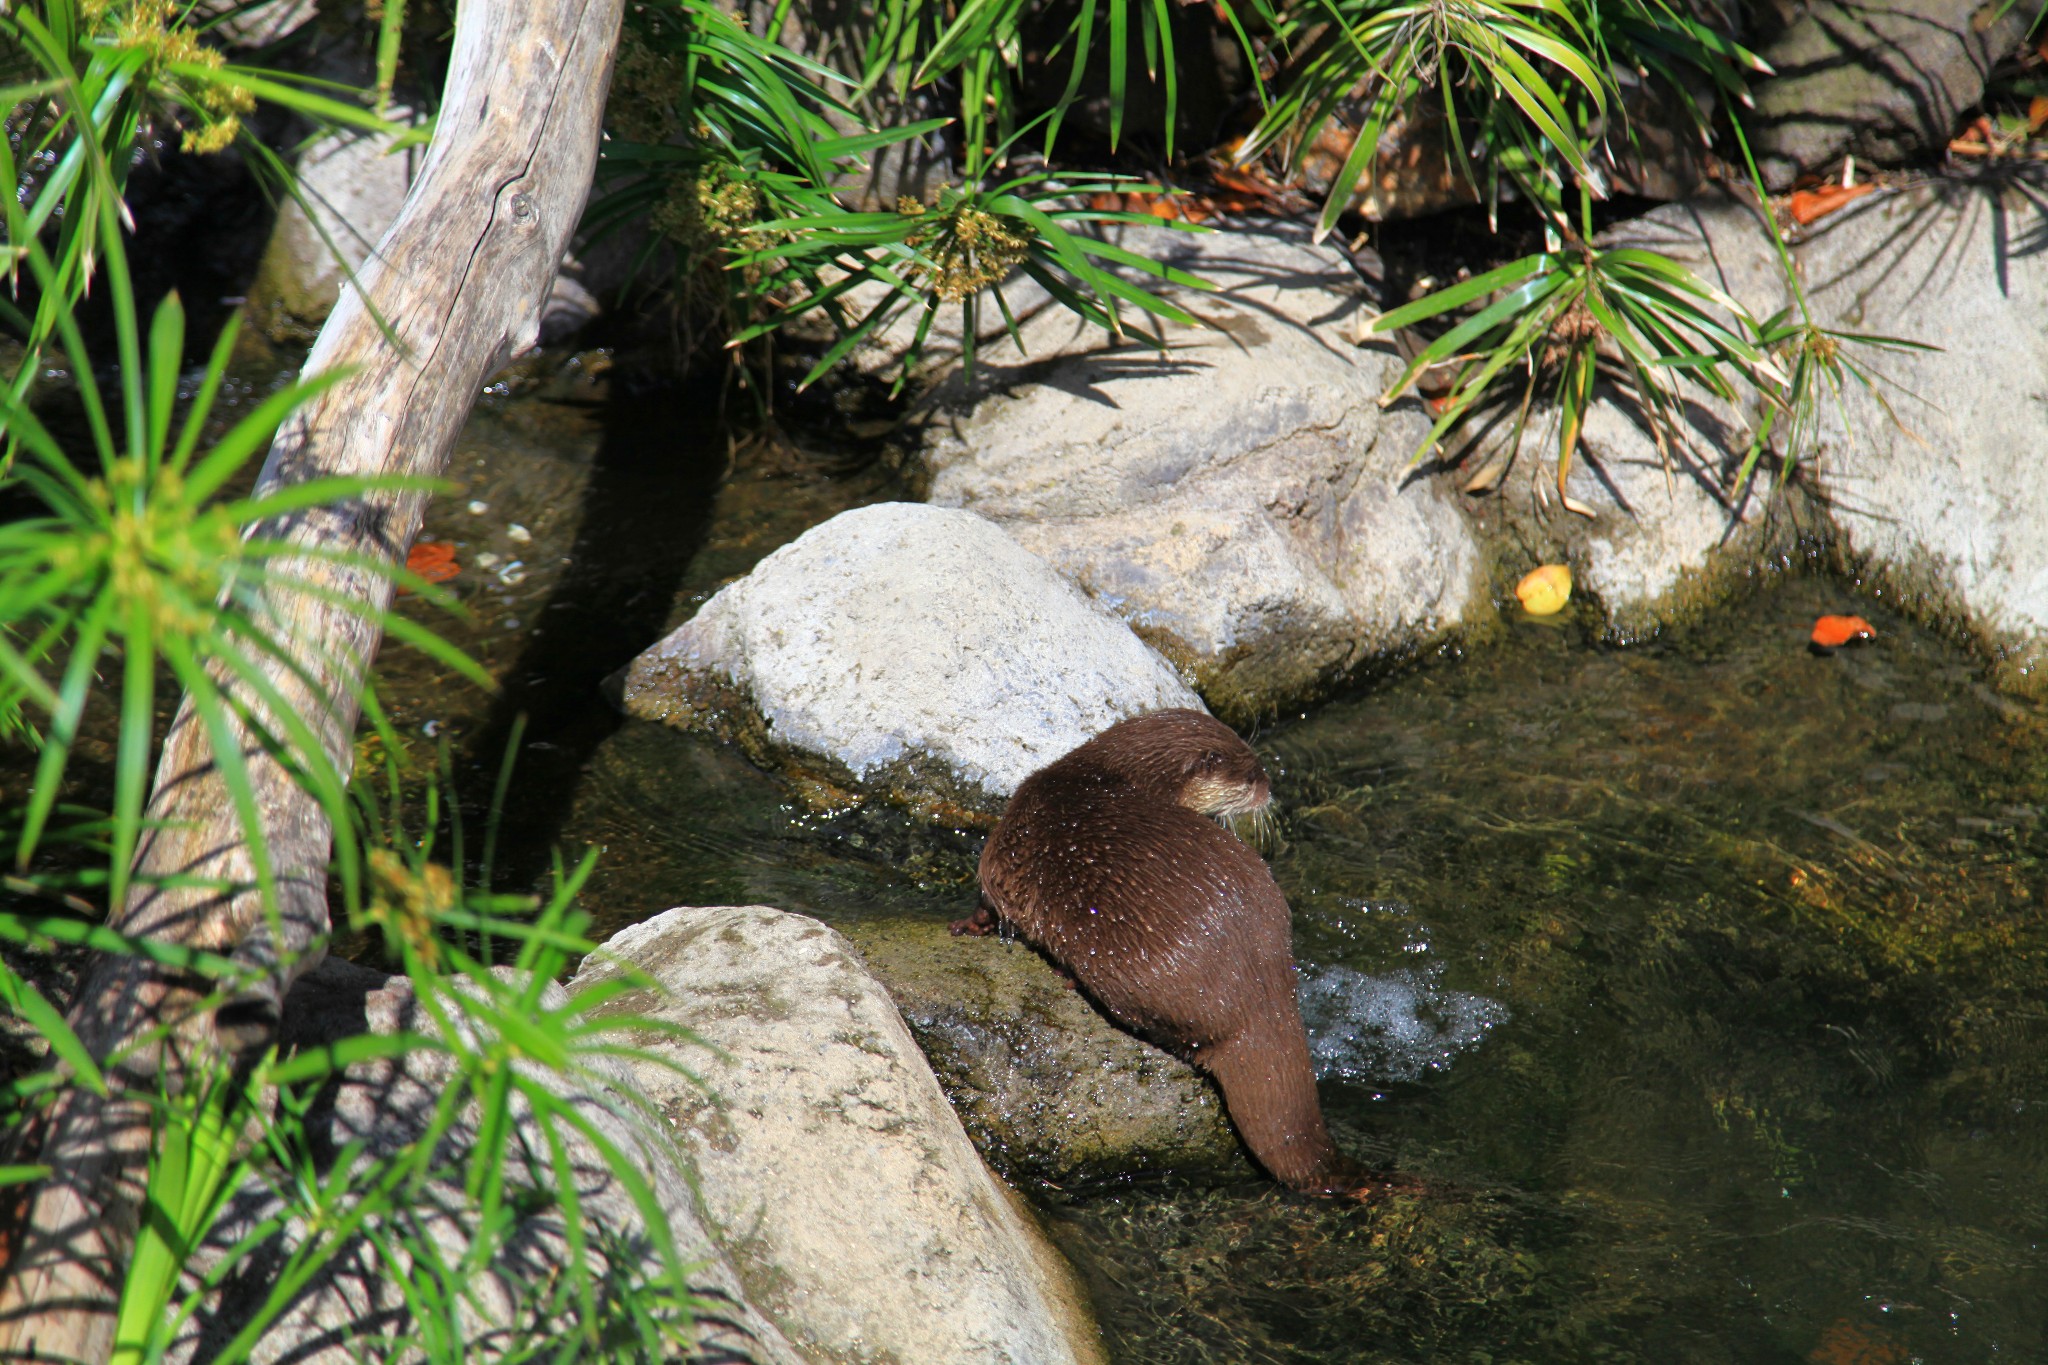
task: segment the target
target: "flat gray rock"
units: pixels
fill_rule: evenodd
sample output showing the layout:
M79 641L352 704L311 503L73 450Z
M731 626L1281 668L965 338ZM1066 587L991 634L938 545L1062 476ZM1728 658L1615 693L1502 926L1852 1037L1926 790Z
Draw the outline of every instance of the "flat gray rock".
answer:
M2048 449L2048 324L2048 176L2027 185L1943 183L1869 197L1836 215L1800 249L1801 265L1823 322L1850 331L1907 337L1940 346L1940 352L1850 351L1889 380L1881 389L1909 435L1857 384L1845 385L1846 426L1829 398L1822 401L1823 441L1817 474L1845 552L1845 566L1917 613L1973 637L1997 659L2001 684L2037 698L2048 697L2048 484L2040 465Z
M964 511L895 502L847 511L810 530L709 599L696 616L636 659L625 674L624 707L634 716L733 732L756 757L834 790L842 783L878 787L934 814L996 810L1023 778L1128 715L1201 704L1170 666L1130 630L988 520Z
M662 992L630 991L608 1006L682 1024L718 1051L687 1048L676 1055L702 1077L701 1088L658 1066L634 1065L640 1091L673 1118L693 1157L702 1198L722 1231L749 1292L812 1360L920 1365L1076 1365L1103 1360L1099 1339L1073 1276L1018 1198L982 1163L885 990L865 971L848 941L813 919L759 906L673 909L621 932L583 964L571 990L610 980L621 960L654 977Z
M1125 620L1192 676L1213 709L1236 722L1327 690L1371 663L1419 654L1455 636L1473 611L1490 618L1478 548L1449 498L1432 480L1402 480L1404 463L1426 429L1414 411L1382 412L1376 400L1400 369L1390 347L1360 348L1355 337L1370 291L1342 253L1289 228L1256 228L1213 234L1131 233L1125 244L1219 285L1205 294L1144 280L1213 325L1203 329L1166 325L1164 355L1130 344L1115 348L1064 310L1044 309L1022 322L1023 354L1005 337L982 349L973 381L957 374L936 390L922 458L933 504L970 509L992 519Z

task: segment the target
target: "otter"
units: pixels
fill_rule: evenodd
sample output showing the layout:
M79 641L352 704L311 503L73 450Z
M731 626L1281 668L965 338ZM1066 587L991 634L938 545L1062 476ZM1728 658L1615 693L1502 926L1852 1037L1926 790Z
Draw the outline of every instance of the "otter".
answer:
M1054 959L1118 1022L1179 1054L1215 1078L1243 1142L1272 1177L1300 1192L1369 1197L1380 1185L1336 1149L1325 1126L1296 995L1288 906L1263 859L1216 819L1258 812L1270 802L1270 780L1254 751L1227 726L1201 711L1169 710L1124 720L1027 778L1012 797L979 862L982 901L974 915L951 926L955 934L986 934L1005 922Z

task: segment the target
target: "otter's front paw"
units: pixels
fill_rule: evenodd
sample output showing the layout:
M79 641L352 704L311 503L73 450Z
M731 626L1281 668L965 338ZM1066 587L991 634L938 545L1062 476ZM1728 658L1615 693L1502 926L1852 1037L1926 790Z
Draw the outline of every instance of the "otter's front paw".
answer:
M999 926L999 919L987 904L979 905L973 915L950 923L950 933L955 936L986 936L995 932Z

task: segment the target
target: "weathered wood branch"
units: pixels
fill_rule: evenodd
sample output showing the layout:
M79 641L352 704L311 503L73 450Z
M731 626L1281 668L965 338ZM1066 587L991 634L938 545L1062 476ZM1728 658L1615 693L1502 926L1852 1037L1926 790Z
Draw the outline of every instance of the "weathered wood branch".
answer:
M364 297L345 292L306 362L308 374L348 367L353 373L293 416L277 434L260 480L268 488L326 476L438 475L484 381L537 338L540 310L589 192L622 0L464 0L458 15L448 88L425 165L400 215L358 277ZM37 1124L40 1157L54 1172L36 1191L0 1286L0 1361L106 1361L113 1344L114 1310L139 1219L149 1133L148 1094L208 1058L266 1043L290 980L317 962L329 926L325 876L333 835L324 811L246 729L240 734L276 879L278 903L266 910L228 788L188 696L165 739L148 815L161 824L138 853L138 887L114 921L123 933L235 954L266 972L257 991L214 1016L196 1009L202 985L125 956L95 959L84 976L69 1019L95 1057L116 1060L110 1101L74 1088ZM275 562L260 621L294 659L265 665L272 685L317 734L338 771L349 771L362 677L376 650L392 590L388 577L329 558L337 550L399 562L421 525L425 493L381 492L289 518L258 533L322 553ZM168 1043L147 1041L163 1021L177 1023ZM171 876L229 890L162 884Z

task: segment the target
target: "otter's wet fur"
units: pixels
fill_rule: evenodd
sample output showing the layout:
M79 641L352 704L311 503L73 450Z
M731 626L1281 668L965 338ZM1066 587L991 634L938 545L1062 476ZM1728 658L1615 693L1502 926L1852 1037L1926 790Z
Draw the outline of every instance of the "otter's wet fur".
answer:
M1314 1193L1365 1193L1362 1171L1337 1151L1326 1130L1295 990L1289 908L1262 858L1216 820L1260 812L1270 800L1270 781L1256 754L1229 728L1201 711L1171 710L1125 720L1024 780L1018 788L979 860L984 906L954 932L987 933L999 917L1057 960L1116 1020L1183 1056L1215 1077L1240 1136L1267 1171L1291 1188Z

